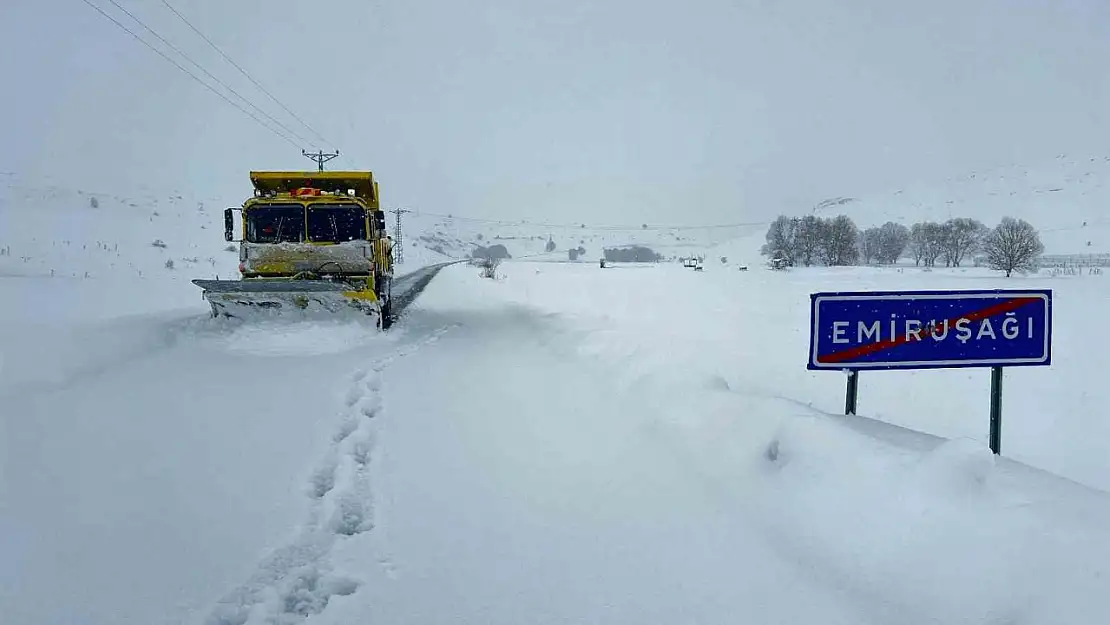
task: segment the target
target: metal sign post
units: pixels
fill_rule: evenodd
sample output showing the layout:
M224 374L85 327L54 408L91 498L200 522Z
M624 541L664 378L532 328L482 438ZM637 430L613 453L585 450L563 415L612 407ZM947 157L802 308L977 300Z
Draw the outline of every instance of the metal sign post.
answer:
M848 376L846 393L845 410L845 415L854 415L857 413L858 393L858 370L847 370L847 376Z
M1045 366L1051 364L1051 290L967 290L963 291L912 291L817 293L811 295L811 331L808 369L849 371L845 414L856 414L859 371L867 369L880 370L984 367L991 367L990 447L995 454L1000 454L1001 428L1002 368L1008 366Z
M996 454L1000 454L1001 440L1001 410L1003 367L993 367L991 374L990 419L990 435L989 442L991 450Z

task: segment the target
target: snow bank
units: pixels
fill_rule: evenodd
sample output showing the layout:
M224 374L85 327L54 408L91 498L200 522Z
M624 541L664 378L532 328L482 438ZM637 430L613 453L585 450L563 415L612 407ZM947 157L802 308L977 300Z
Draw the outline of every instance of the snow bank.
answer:
M1110 489L1110 462L1098 442L1110 437L1110 422L1098 416L1110 402L1110 390L1090 373L1110 367L1110 337L1089 329L1101 327L1100 312L1110 306L1110 281L1103 276L1065 277L1034 276L1009 280L987 271L974 269L924 271L911 269L835 268L775 272L757 267L745 273L712 266L698 273L670 264L632 270L610 271L591 266L559 266L509 263L503 266L504 281L479 284L479 293L547 314L557 314L567 322L568 344L613 366L619 379L667 369L681 370L683 375L721 376L733 389L750 395L789 398L833 413L842 410L845 380L839 373L806 371L810 294L814 291L1048 287L1054 291L1054 364L1050 367L1006 370L1003 446L1008 456L1102 489ZM987 441L989 371L980 369L864 373L860 378L859 408L865 416L945 437Z
M1110 537L1103 528L1110 517L1110 499L1103 493L1077 491L1059 479L1051 497L1037 496L1019 479L1000 487L997 473L1005 471L983 445L965 440L949 441L923 455L908 453L846 432L831 419L809 419L790 424L773 441L777 453L769 460L776 472L751 501L782 550L813 563L825 575L844 584L870 604L891 606L890 616L904 614L900 622L991 623L996 622L1048 623L1079 622L1110 614L1110 602L1099 589L1103 563L1110 554ZM1059 509L1059 499L1075 498L1098 507L1094 517L1077 518Z
M1007 458L997 459L985 448L987 382L966 371L868 375L862 379L861 407L901 423L953 437L947 441L834 415L843 399L843 375L805 372L807 296L814 289L933 288L1013 284L975 271L933 272L846 270L701 274L666 266L636 272L507 264L500 282L465 276L471 296L509 302L531 318L548 349L605 379L625 401L624 418L636 418L724 511L759 528L780 558L798 563L823 583L842 590L878 622L1015 623L1083 622L1110 617L1110 599L1100 590L1104 564L1110 554L1110 495L1016 463L1008 457L1023 458L1101 486L1107 483L1110 467L1092 448L1082 459L1073 457L1107 426L1095 417L1108 399L1086 372L1099 369L1103 351L1090 343L1104 337L1077 333L1110 285L1095 279L1050 282L1057 291L1057 354L1066 354L1051 368L1008 374L1004 437ZM484 302L454 301L451 307L481 315ZM1083 384L1084 395L1069 395L1061 385ZM1082 402L1083 411L1066 411L1061 402ZM1046 424L1054 424L1058 431L1045 438Z
M78 280L0 277L0 288L9 304L0 311L0 397L32 388L41 389L91 378L107 368L147 357L174 344L182 333L203 318L208 305L199 299L200 290L183 280L126 278Z

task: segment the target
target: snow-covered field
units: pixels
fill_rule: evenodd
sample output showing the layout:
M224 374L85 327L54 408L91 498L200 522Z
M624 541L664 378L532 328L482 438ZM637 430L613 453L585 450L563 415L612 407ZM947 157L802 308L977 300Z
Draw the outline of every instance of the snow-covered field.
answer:
M846 269L779 272L649 266L511 262L493 282L464 264L445 269L391 333L379 336L353 323L231 325L210 320L193 286L182 280L5 278L0 289L45 306L4 308L0 506L0 602L10 623L695 622L992 623L1100 622L1110 614L1101 579L1110 544L1110 463L1100 451L1108 391L1098 381L1108 349L1093 328L1110 287L1102 276L1005 280L980 272ZM861 377L860 419L843 418L843 376L804 370L808 292L826 289L972 287L1017 283L1051 287L1056 293L1054 365L1007 372L1002 460L986 451L988 374L985 370L871 373Z

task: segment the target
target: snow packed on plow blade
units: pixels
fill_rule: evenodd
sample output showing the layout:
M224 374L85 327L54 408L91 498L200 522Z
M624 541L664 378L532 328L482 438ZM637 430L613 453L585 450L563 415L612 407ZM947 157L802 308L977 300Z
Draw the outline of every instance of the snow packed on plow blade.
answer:
M294 313L300 316L312 317L317 314L332 316L342 313L356 313L360 315L380 316L381 304L373 295L342 282L323 280L252 279L248 281L226 280L193 280L192 282L203 289L203 297L211 304L214 316L235 317L269 317ZM359 297L365 294L371 297Z

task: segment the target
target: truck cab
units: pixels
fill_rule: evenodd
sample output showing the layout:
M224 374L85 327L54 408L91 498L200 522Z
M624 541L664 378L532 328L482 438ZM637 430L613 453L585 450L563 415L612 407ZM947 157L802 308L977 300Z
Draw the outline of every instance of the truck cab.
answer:
M384 214L380 207L376 183L371 172L250 172L255 194L240 207L225 210L225 239L240 243L240 274L243 279L291 277L306 273L368 280L370 290L379 291L381 284L392 277L393 270ZM242 213L239 239L235 238L235 214L236 210Z

